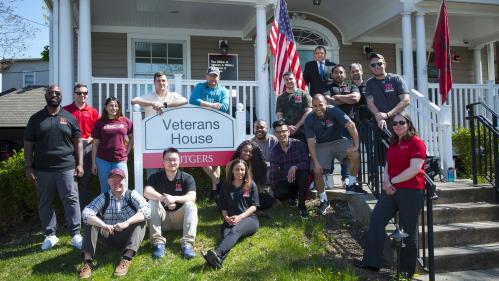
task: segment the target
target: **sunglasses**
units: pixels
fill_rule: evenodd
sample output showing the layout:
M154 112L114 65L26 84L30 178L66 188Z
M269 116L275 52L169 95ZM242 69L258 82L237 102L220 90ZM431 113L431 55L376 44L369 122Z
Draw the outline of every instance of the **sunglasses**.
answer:
M403 120L399 121L398 122L396 121L392 122L392 126L396 126L399 125L401 126L406 125L407 122Z
M51 96L55 95L55 96L59 97L61 96L61 92L59 91L50 91L46 92L46 95Z
M88 95L88 92L75 92L75 94L79 96L84 95Z
M376 66L380 67L385 64L383 63L385 62L375 62L377 63L372 63L369 65L373 68L378 67Z

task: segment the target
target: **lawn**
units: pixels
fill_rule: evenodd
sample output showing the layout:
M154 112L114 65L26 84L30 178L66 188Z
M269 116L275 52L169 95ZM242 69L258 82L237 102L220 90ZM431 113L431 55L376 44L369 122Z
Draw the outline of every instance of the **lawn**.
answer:
M160 260L154 260L151 256L151 245L147 236L132 263L128 275L120 278L112 278L114 267L120 259L120 251L106 249L101 245L97 248L96 259L97 264L92 276L92 280L107 280L111 279L132 280L280 280L362 280L351 267L335 264L328 249L332 248L326 234L326 218L313 215L307 220L302 220L297 214L296 208L278 207L270 210L270 219L260 218L260 229L255 235L244 240L233 249L224 263L223 269L217 271L206 266L200 251L214 248L220 238L220 226L221 220L214 205L205 200L199 203L199 221L197 238L195 248L197 255L193 260L185 260L181 257L179 240L181 231L167 232L166 257ZM58 234L61 241L54 249L44 252L39 249L43 238L41 232L31 235L20 235L10 242L2 243L0 251L0 280L77 280L82 260L79 253L69 245L70 238L64 230Z

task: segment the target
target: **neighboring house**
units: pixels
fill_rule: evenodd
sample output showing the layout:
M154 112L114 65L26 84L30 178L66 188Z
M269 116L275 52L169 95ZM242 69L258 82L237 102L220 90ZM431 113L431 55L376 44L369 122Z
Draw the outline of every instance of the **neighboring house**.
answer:
M20 89L37 85L41 85L46 86L49 84L49 62L41 59L12 59L9 67L2 74L2 85L0 92L8 90L13 88Z
M46 102L44 96L46 87L39 87L35 88L28 88L15 91L0 96L0 160L2 160L6 151L11 154L14 149L19 150L23 148L23 140L24 130L30 117L45 106Z

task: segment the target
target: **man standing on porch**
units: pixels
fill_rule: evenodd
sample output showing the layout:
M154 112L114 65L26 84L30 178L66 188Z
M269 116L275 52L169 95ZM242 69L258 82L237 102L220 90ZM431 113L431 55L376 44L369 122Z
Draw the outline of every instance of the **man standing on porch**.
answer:
M318 93L323 93L330 79L330 75L332 67L334 67L335 63L325 59L326 54L326 50L324 46L319 45L315 48L314 52L314 56L315 60L306 63L303 76L306 84L309 85L309 92L311 96Z
M145 95L138 97L132 98L131 105L138 104L144 107L145 117L151 116L155 114L161 114L163 109L175 107L187 104L187 99L175 92L168 92L168 82L166 74L163 72L156 72L154 75L154 83L155 91Z
M229 94L227 89L219 84L220 76L220 69L211 65L207 70L206 75L206 82L198 83L193 90L189 102L191 104L220 111L225 113L229 113ZM207 167L202 167L203 171L209 176L212 182L212 188L211 197L215 198L218 184L220 180L220 167L216 166L216 167L209 166Z
M404 110L410 103L409 89L401 76L396 74L386 73L386 61L383 55L375 53L371 53L369 56L369 66L374 76L367 81L366 86L366 98L368 107L375 117L378 125L381 129L387 129L386 120L404 111Z
M300 140L306 144L306 141L303 126L306 117L312 110L312 99L309 94L298 89L295 76L292 72L288 72L283 75L283 79L285 84L285 91L277 98L276 107L276 112L277 120L284 119L287 121L290 137Z

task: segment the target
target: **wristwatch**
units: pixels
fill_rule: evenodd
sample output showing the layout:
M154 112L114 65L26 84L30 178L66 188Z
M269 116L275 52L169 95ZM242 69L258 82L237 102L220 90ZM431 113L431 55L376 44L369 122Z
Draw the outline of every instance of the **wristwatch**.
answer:
M167 102L163 102L164 108L167 108Z

